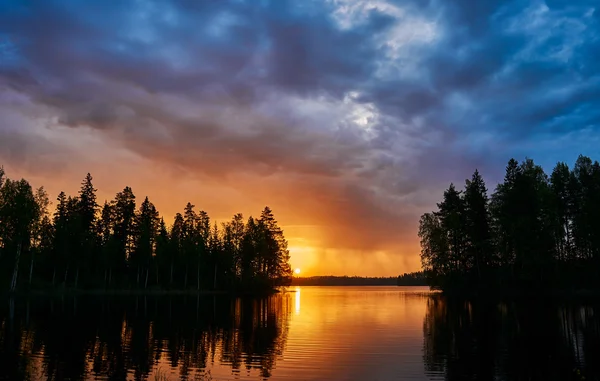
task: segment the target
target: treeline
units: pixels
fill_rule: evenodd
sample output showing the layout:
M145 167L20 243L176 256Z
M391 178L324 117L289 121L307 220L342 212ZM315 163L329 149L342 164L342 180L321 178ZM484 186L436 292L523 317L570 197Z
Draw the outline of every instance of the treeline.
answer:
M369 277L347 276L314 276L312 277L294 277L292 281L292 285L297 286L373 286L396 285L397 281L397 277Z
M447 290L522 290L527 288L576 289L600 288L600 163L580 155L571 170L566 163L558 163L549 176L531 158L519 163L512 158L508 163L504 180L489 199L485 183L477 170L466 183L463 191L457 190L453 184L446 190L436 212L424 214L420 219L419 234L422 249L421 258L423 267L432 286Z
M35 191L26 180L12 180L5 177L4 170L0 168L0 289L38 288L111 289L231 290L262 291L290 283L291 275L287 242L270 208L265 207L258 219L250 217L245 221L241 214L236 214L231 221L222 224L212 223L206 212L195 210L195 206L188 202L182 214L178 212L169 228L147 197L137 207L136 198L130 186L115 195L114 199L99 206L90 173L83 181L77 196L68 196L62 191L58 196L54 214L49 214L50 199L42 186Z
M424 286L428 285L427 279L424 272L420 270L420 272L405 273L397 277L397 286Z

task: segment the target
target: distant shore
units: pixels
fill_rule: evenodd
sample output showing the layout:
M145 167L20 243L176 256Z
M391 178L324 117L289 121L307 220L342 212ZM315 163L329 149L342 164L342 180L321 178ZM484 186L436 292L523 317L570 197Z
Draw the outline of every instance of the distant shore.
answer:
M370 277L348 276L323 276L301 277L293 277L291 285L294 286L427 286L426 279L412 276L406 276L411 274L404 274L399 277Z

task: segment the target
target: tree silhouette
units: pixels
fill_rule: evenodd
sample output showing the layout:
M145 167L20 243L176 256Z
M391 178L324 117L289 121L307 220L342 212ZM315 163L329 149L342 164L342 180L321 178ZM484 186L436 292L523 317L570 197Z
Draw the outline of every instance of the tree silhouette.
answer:
M40 214L39 206L37 205L33 191L29 183L25 180L13 181L7 178L3 183L0 189L0 241L2 244L2 259L5 264L2 268L12 269L10 287L11 292L16 289L19 272L19 266L22 253L30 250L33 227Z
M436 212L426 213L421 217L419 231L422 249L421 261L431 285L446 290L474 290L493 289L497 290L533 288L590 288L599 286L600 250L600 164L580 155L571 171L565 163L557 163L550 177L531 158L519 163L513 159L508 162L504 181L498 185L489 203L485 183L477 170L466 184L464 192L460 192L451 184Z
M129 262L134 268L136 275L136 281L137 287L140 287L140 278L143 283L143 288L147 288L150 268L152 259L154 255L156 238L159 226L159 215L153 204L149 200L147 196L140 207L139 212L136 217L135 227L136 231L134 248Z
M289 285L291 278L287 242L270 208L265 207L258 220L250 217L245 225L242 214L236 214L231 221L221 225L212 223L206 211L196 212L193 203L187 203L182 213L177 213L169 229L147 196L137 209L135 195L130 187L126 187L111 201L105 201L100 209L91 175L87 174L76 197L61 192L57 198L55 210L51 219L48 208L50 204L47 193L41 187L34 192L26 180L15 181L5 178L4 170L0 167L0 286L15 291L19 285L32 288L119 289L227 290L249 292L267 291L282 285Z
M234 298L197 295L193 297L179 296L130 296L121 298L88 296L84 297L68 296L58 299L45 298L17 299L13 310L9 311L6 303L0 304L0 379L14 381L39 379L58 380L106 379L115 380L157 380L162 363L169 363L180 372L180 376L189 379L203 379L199 373L214 364L229 364L234 370L243 364L257 376L266 376L274 369L286 345L291 308L289 295L278 294L265 298Z
M270 283L276 285L289 285L289 281L292 276L292 270L289 263L290 256L287 248L288 244L283 234L275 219L272 211L269 207L265 207L262 212L259 222L259 227L261 236L260 239L262 247L260 260L262 269L260 270L267 278Z
M490 223L490 215L488 205L487 189L481 176L477 170L476 170L471 179L466 181L464 196L465 247L465 255L467 258L467 263L472 267L471 271L476 279L476 283L481 283L484 277L488 274L489 268L492 262L492 253Z
M48 209L50 202L48 195L44 188L40 187L36 191L34 195L35 202L38 208L38 215L32 228L31 247L29 254L30 258L29 281L29 286L31 286L33 278L33 272L36 256L42 255L42 258L49 255L52 245L53 231L53 227L49 217L49 213Z
M80 254L80 259L76 271L76 278L75 285L77 286L79 279L79 272L82 271L87 278L97 276L94 272L96 263L95 250L97 237L96 224L98 205L96 201L96 190L93 186L91 173L88 173L83 181L79 192L77 210L78 220L80 224L76 238L79 243L77 250Z
M571 380L598 379L598 353L599 321L596 306L578 303L572 304L559 301L530 299L505 302L495 302L489 299L468 300L432 294L427 300L426 311L423 326L423 358L426 372L443 373L445 380Z

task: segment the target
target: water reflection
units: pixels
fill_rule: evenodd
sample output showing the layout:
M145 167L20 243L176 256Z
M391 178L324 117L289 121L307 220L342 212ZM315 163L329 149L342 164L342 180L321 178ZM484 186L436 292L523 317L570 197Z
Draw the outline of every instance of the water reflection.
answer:
M508 303L470 302L444 299L440 296L431 296L427 301L427 310L424 322L424 363L429 376L443 374L446 380L497 380L598 380L600 376L600 322L597 305L584 303L553 303L546 301L526 301Z
M298 315L300 314L300 309L301 303L300 299L301 295L301 291L300 287L296 287L295 292L295 314Z
M264 300L233 300L225 297L95 298L69 298L50 300L0 300L0 380L202 380L209 370L213 380L252 379L287 380L432 380L584 380L598 380L600 373L600 304L588 303L525 302L499 303L450 300L421 288L379 287L302 287Z
M218 364L212 367L213 376L243 374L261 378L269 377L278 357L282 354L288 334L288 322L292 302L288 295L278 295L264 300L233 300L221 297L135 298L67 298L49 301L23 300L6 301L0 310L0 379L11 380L39 379L58 380L104 379L119 380L133 379L140 380L164 376L174 379L200 379L209 364Z

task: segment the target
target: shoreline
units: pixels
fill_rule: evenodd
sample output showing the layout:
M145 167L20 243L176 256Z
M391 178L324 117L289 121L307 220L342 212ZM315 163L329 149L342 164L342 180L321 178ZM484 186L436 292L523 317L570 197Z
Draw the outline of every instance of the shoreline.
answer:
M276 289L252 292L248 291L243 292L227 290L163 290L109 289L105 290L91 289L87 290L83 289L54 289L52 290L18 290L14 292L6 291L0 292L0 296L9 298L14 297L27 297L31 296L38 297L84 296L191 296L195 295L199 296L222 295L234 297L267 297L282 292Z

